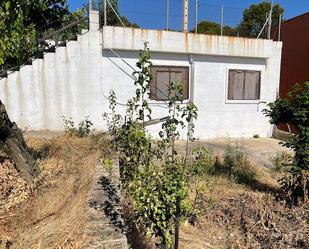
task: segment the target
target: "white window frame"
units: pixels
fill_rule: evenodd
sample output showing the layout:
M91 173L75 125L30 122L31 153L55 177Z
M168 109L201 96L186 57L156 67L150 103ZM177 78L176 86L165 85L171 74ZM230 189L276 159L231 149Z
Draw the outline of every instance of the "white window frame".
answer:
M191 68L190 64L182 63L177 64L169 63L153 63L152 66L155 67L188 67L189 70L188 71L189 76L188 77L188 99L184 99L183 102L183 104L187 104L190 102L191 98ZM158 104L160 105L164 104L169 100L158 100L150 99L150 96L148 99L148 103L152 105Z
M264 81L264 76L263 71L261 68L247 67L236 67L230 66L232 67L227 67L226 71L225 82L225 103L228 104L260 104L261 102L263 90L263 86L262 82ZM232 70L241 70L256 71L260 72L260 94L259 99L255 100L232 100L228 99L229 78L229 71Z

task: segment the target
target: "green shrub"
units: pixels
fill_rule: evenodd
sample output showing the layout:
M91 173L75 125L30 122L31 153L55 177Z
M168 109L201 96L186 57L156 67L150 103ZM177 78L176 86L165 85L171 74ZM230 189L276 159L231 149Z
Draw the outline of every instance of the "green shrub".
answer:
M256 172L245 154L243 147L238 144L234 145L229 144L225 150L224 158L222 163L218 160L215 162L214 171L215 174L225 175L229 177L229 179L237 183L241 184L252 185L256 182Z
M91 128L93 125L93 123L87 118L79 123L77 127L75 127L75 124L71 117L67 119L63 116L63 120L64 124L65 133L71 136L83 137L87 137L90 133L91 132Z
M242 164L238 165L238 167L235 167L233 173L233 177L234 181L240 184L243 184L251 186L255 184L256 182L256 172L253 168L249 161L245 160Z
M192 176L200 176L204 177L213 173L214 170L212 157L210 156L209 152L206 147L201 146L197 146L199 147L194 148L192 152L191 158L188 162L188 174Z
M278 99L274 102L268 104L268 109L264 110L265 115L270 118L270 123L277 125L281 123L291 125L297 129L296 135L295 135L288 139L283 145L288 148L292 149L295 153L291 167L289 167L289 175L281 180L282 187L288 198L290 198L294 202L298 202L299 199L306 203L309 199L309 82L305 82L303 86L296 84L288 95L288 99Z
M288 170L292 163L293 158L291 154L286 152L279 152L281 153L276 153L271 159L273 165L272 170L276 172L283 173L281 172L285 172Z

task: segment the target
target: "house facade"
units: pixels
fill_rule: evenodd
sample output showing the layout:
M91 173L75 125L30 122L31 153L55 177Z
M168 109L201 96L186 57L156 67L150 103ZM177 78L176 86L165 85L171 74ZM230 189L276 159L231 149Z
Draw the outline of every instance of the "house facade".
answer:
M164 118L168 113L165 98L168 82L175 80L182 82L185 90L185 103L192 100L199 109L194 136L199 139L222 137L251 137L255 135L262 137L272 136L273 127L262 112L268 102L274 101L278 97L282 43L269 40L264 40L153 30L148 30L105 26L100 30L95 18L90 23L90 30L85 32L75 41L69 42L66 47L58 47L55 53L46 53L43 59L35 60L32 65L28 65L0 80L0 98L6 106L11 119L16 121L21 128L27 130L63 130L62 116L71 117L76 123L88 116L97 129L107 129L101 114L108 111L108 97L110 89L115 91L118 103L117 112L124 114L126 109L126 101L136 93L131 75L138 59L138 51L144 48L144 43L148 42L151 52L153 65L152 70L154 78L151 84L151 96L149 100L154 119ZM147 128L155 138L162 124L156 123Z

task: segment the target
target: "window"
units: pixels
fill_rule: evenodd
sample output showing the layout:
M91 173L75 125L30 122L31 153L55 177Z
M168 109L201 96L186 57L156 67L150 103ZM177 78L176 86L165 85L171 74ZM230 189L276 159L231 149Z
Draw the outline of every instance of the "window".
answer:
M153 78L151 84L151 91L150 98L153 100L167 100L168 92L168 87L170 83L174 81L179 82L183 84L184 94L184 99L189 99L189 68L187 67L182 67L162 66L152 66L151 69Z
M228 100L259 100L260 98L261 73L260 71L243 70L229 70L228 94Z

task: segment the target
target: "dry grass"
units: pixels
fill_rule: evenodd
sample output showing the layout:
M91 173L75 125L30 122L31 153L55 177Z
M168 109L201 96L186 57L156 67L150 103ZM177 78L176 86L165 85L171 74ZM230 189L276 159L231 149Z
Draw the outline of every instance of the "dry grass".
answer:
M309 248L309 206L304 206L295 208L291 208L275 198L276 194L279 190L279 186L277 182L277 175L267 169L251 165L254 169L256 173L256 182L251 186L237 184L222 176L213 176L209 178L207 186L204 192L204 196L206 201L203 212L198 219L198 223L194 226L187 224L182 225L180 249L199 249L214 248L218 249L235 248L272 248L277 249L300 248Z
M36 249L55 248L78 248L81 241L83 231L86 221L85 213L87 196L90 188L94 171L95 161L100 155L90 138L77 138L61 136L61 137L49 139L35 138L28 138L27 143L33 150L35 155L38 159L42 174L36 182L34 187L36 191L30 191L32 186L25 186L24 188L15 184L11 184L15 194L6 194L6 200L11 199L13 204L9 205L0 202L0 248L8 249L6 248L27 249L32 248ZM11 177L13 181L21 181L17 172L8 174L8 172L0 173L0 179L4 179L3 174L7 178Z
M49 138L29 137L27 141L39 163L42 173L33 186L28 186L14 169L13 163L8 159L1 161L0 174L0 249L74 249L79 248L83 238L83 229L87 221L85 215L86 201L94 172L95 160L101 156L111 156L105 139L99 137L79 138L61 136L56 138ZM272 249L309 248L309 206L291 208L276 199L276 195L279 191L277 180L279 176L270 170L250 164L250 170L254 170L256 179L252 184L238 184L223 175L213 175L204 181L203 195L205 201L203 210L194 227L188 223L182 225L180 247L182 249L190 249L263 248ZM144 244L141 248L145 249Z

